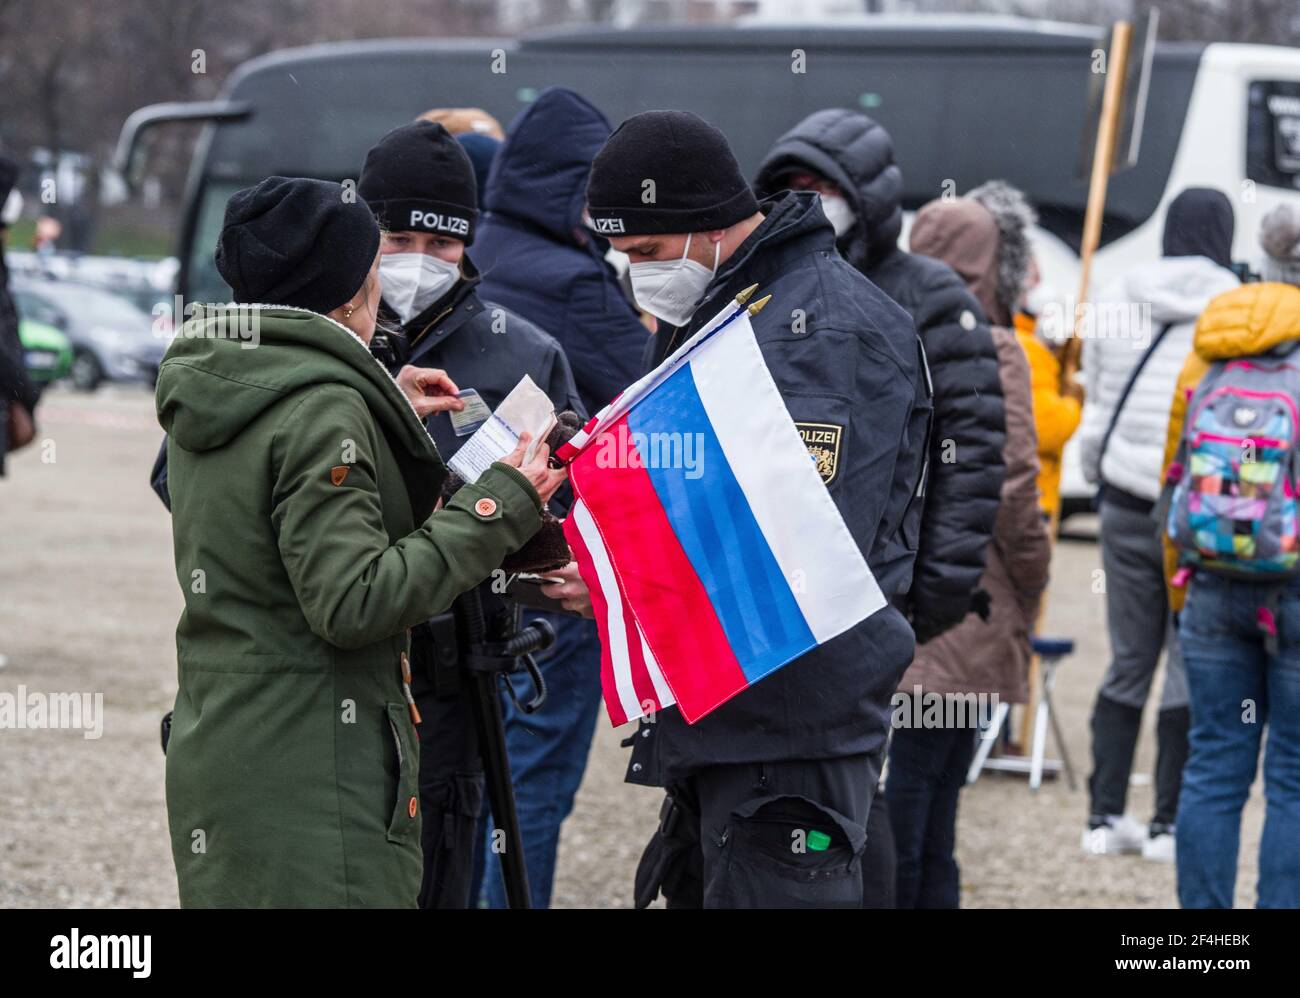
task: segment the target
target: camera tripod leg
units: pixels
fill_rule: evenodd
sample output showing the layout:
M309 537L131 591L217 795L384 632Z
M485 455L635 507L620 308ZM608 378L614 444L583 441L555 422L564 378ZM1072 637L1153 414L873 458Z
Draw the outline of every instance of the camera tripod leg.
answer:
M485 776L486 791L493 818L492 852L497 850L498 831L502 837L499 856L508 905L512 909L525 909L531 907L531 901L521 835L505 741L500 699L498 692L498 672L478 672L473 675L474 691L474 715Z

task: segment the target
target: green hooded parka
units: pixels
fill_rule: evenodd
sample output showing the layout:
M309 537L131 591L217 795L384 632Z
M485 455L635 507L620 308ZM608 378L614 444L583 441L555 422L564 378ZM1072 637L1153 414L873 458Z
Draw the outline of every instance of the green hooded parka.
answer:
M176 567L186 604L177 629L179 685L167 754L166 796L182 906L414 906L421 879L417 738L401 684L409 627L448 607L456 596L481 582L539 528L540 498L521 472L498 463L434 512L445 469L427 432L398 386L354 333L323 315L284 306L203 306L182 328L161 365L157 389L157 417L166 431Z

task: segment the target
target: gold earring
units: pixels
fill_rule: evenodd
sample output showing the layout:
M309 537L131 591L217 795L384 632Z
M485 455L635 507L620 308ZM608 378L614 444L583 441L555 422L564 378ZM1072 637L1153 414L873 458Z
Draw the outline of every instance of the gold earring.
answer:
M343 307L343 313L345 318L350 318L355 310L355 307L349 304Z

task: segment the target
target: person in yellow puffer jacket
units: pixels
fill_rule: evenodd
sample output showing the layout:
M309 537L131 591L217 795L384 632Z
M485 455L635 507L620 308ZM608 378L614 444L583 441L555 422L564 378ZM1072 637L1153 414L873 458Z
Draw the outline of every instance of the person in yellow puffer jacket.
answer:
M1062 393L1060 385L1060 363L1051 348L1036 335L1037 318L1023 311L1014 316L1015 334L1030 363L1033 412L1038 441L1040 507L1047 516L1056 516L1060 502L1059 487L1063 449L1080 424L1082 408L1081 391Z
M1235 899L1242 810L1257 775L1262 748L1266 814L1258 855L1257 906L1264 908L1300 908L1300 731L1300 682L1296 681L1300 649L1300 580L1238 577L1203 568L1192 576L1185 591L1170 584L1170 606L1180 610L1178 631L1185 664L1191 713L1189 747L1175 825L1178 897L1183 908L1232 908ZM1260 239L1270 257L1264 267L1267 283L1247 284L1221 294L1209 303L1197 322L1192 348L1178 379L1168 428L1162 479L1166 479L1182 434L1189 398L1216 361L1268 354L1272 360L1296 365L1300 350L1300 221L1284 206L1265 216ZM1171 582L1175 559L1166 535L1166 580Z

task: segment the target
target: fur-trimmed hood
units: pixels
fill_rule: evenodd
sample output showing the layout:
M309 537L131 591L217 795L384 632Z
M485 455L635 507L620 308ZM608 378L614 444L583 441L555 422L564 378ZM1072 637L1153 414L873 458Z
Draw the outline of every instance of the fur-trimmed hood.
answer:
M1036 214L1021 192L1002 181L991 181L972 190L964 198L935 200L924 205L917 214L910 235L911 251L941 260L956 270L978 300L992 323L1001 326L1010 326L1026 281L1032 256L1028 230L1036 221Z
M984 206L993 216L999 231L996 292L999 303L1006 310L1009 320L1015 313L1028 276L1032 255L1028 231L1037 223L1037 214L1022 191L1000 180L991 180L969 191L966 196Z

